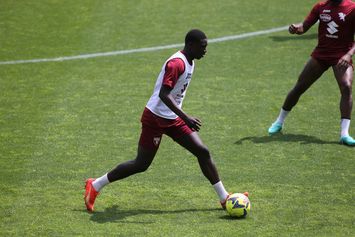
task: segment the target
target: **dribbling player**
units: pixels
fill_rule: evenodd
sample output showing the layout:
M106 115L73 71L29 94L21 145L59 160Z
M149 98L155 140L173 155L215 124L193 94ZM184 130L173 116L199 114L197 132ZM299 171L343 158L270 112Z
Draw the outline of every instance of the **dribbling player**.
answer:
M142 127L136 158L120 164L115 168L97 179L89 178L86 182L84 199L87 210L91 212L94 210L94 202L101 189L108 184L120 180L137 173L146 171L151 164L159 147L163 134L169 136L176 142L196 156L202 172L212 185L219 197L221 205L224 209L228 194L221 181L216 167L208 149L201 140L198 134L201 125L201 121L197 118L187 115L182 109L182 104L188 87L192 78L194 67L194 59L200 59L207 53L207 37L202 31L195 29L188 32L185 38L185 44L184 49L175 53L165 62L157 79L153 94L150 98L145 108L141 119Z

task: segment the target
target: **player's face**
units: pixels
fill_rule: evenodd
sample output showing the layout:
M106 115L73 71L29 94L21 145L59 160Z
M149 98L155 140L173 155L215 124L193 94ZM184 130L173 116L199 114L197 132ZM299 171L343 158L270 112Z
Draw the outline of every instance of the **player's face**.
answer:
M207 46L208 44L207 39L204 39L199 42L197 42L193 44L194 58L199 59L201 59L207 52Z

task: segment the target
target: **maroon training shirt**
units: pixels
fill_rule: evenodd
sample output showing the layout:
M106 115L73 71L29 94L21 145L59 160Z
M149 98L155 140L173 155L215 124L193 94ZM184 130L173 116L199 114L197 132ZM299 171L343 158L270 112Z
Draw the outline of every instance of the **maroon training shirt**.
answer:
M318 44L311 55L322 60L335 60L339 59L349 51L352 47L354 42L355 22L355 3L350 0L344 0L341 4L337 5L328 0L328 1L317 3L304 21L304 26L311 26L319 20L320 21L318 31Z

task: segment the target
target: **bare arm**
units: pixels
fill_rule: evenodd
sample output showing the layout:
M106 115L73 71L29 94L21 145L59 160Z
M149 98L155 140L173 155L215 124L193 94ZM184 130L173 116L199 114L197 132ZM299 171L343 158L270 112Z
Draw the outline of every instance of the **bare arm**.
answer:
M352 57L354 55L355 51L355 43L353 43L353 45L351 49L347 52L348 55Z
M159 96L160 98L169 109L170 109L178 116L194 131L198 131L200 130L201 122L198 118L196 118L189 116L182 111L177 105L170 93L171 90L172 89L166 86L162 86L160 90Z
M297 24L291 24L289 27L289 32L292 34L296 34L301 35L307 32L311 27L311 25L303 23L299 23Z
M346 69L350 66L352 57L354 55L355 51L355 43L353 43L353 45L351 49L342 57L340 59L338 62L337 67L342 69Z
M318 21L319 17L319 4L316 4L306 18L302 23L291 24L289 27L289 32L292 34L296 34L301 35L305 33Z

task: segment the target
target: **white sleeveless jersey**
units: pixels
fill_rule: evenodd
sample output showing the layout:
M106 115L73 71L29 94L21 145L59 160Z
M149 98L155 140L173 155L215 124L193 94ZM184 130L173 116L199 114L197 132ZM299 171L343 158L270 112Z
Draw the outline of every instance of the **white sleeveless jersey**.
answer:
M183 74L179 77L174 87L170 93L174 99L179 108L182 108L182 103L186 93L186 91L191 80L194 69L194 62L190 65L184 54L179 51L171 56L164 64L156 82L153 94L150 98L146 106L150 111L158 116L168 119L176 119L178 116L165 105L163 101L159 97L160 90L162 85L163 79L165 72L165 68L168 61L175 58L179 58L182 59L185 65L185 70Z

